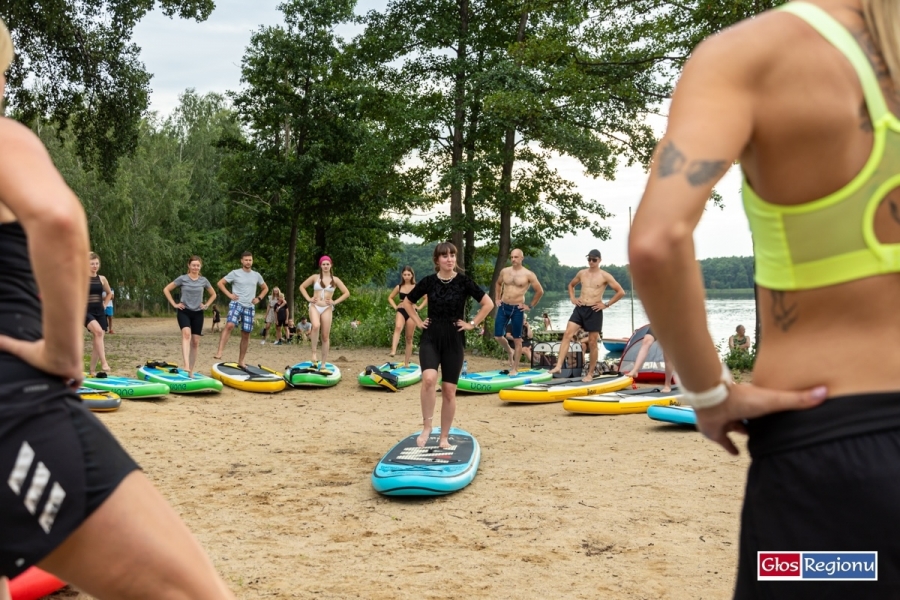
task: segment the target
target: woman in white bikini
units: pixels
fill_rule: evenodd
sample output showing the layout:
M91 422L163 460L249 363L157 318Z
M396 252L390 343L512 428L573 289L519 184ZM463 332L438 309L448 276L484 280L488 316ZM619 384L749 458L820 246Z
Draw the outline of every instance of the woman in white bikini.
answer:
M350 294L343 282L332 274L332 261L329 256L325 255L319 259L320 272L309 277L300 286L299 290L310 306L309 314L312 327L310 334L312 349L312 363L318 363L317 347L319 342L319 334L321 331L322 361L314 367L324 370L330 347L330 332L333 316L334 307L348 298ZM340 290L341 294L337 299L333 298L335 289ZM311 284L313 288L313 296L309 295L307 289Z

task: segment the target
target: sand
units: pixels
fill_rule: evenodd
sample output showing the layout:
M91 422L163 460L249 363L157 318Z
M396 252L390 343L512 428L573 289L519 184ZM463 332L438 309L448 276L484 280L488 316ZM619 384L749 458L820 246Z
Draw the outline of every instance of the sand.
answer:
M188 524L238 598L325 598L525 598L718 599L730 596L735 575L740 507L748 458L745 450L735 459L694 431L653 422L644 415L578 416L566 413L560 404L512 405L501 402L496 394L460 396L455 424L477 436L484 453L475 482L458 493L438 498L409 500L381 497L371 487L370 474L377 461L395 442L420 428L419 385L395 393L358 387L355 376L367 365L386 361L387 350L336 348L329 357L345 375L335 389L287 390L276 395L254 394L228 389L216 396L175 396L159 402L124 401L120 411L99 415ZM134 376L134 367L148 358L180 362L180 339L174 319L115 319L115 335L107 336L107 350L114 374ZM310 346L263 346L253 337L247 360L277 369L310 358ZM218 337L207 333L201 342L199 370L209 372ZM497 360L468 356L469 371L502 368ZM238 336L231 337L224 359L236 361ZM65 597L89 598L70 590Z

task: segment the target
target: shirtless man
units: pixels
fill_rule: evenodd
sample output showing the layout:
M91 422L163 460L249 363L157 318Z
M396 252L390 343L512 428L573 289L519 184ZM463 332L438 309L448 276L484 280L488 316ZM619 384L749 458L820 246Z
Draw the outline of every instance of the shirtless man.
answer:
M599 268L601 256L600 250L592 249L587 256L589 267L578 272L568 286L570 298L575 307L567 325L560 347L560 357L565 356L570 342L581 327L589 334L588 340L590 352L589 368L583 378L585 382L591 382L598 358L598 339L602 331L603 311L625 296L625 292L619 283L607 272ZM608 285L616 292L608 303L602 302L602 295ZM563 361L561 357L550 373L560 373ZM580 297L575 299L575 286L581 284Z
M543 294L544 290L533 272L522 266L524 255L520 249L514 249L509 256L513 266L503 268L496 283L495 297L499 300L496 316L494 334L497 341L509 354L509 376L516 375L522 353L522 334L525 312L536 306ZM511 347L505 335L508 323L512 327L513 347ZM525 304L525 295L530 286L534 289L531 305Z

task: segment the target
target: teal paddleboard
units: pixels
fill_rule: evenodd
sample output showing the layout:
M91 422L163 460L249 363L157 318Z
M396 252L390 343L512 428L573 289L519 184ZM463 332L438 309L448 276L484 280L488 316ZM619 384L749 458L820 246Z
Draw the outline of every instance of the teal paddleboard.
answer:
M397 388L403 388L412 385L421 381L422 373L420 366L415 363L411 363L407 366L403 366L401 363L385 363L376 367L381 371L392 374L397 377ZM359 374L358 379L359 384L364 387L377 388L383 387L382 385L374 381L371 376L364 370Z
M130 378L113 376L85 378L82 386L93 389L111 392L124 399L135 400L147 400L156 399L166 396L169 392L169 388L166 384Z
M650 406L647 411L648 417L654 420L674 424L692 427L696 428L696 415L693 408L686 406Z
M163 383L169 388L170 392L183 394L194 393L219 392L224 388L222 383L208 376L195 372L191 378L189 373L173 364L159 361L150 361L137 369L138 378L155 383Z
M457 391L476 393L495 393L501 390L528 384L545 382L553 379L552 373L543 369L519 371L515 376L510 376L507 371L496 370L472 373L461 375L457 387Z

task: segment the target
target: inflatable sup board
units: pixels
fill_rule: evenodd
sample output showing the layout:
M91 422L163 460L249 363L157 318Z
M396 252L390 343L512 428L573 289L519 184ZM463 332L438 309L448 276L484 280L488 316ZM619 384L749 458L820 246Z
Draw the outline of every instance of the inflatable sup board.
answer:
M568 398L563 401L563 408L569 412L583 414L627 414L646 413L649 407L658 405L663 406L677 405L681 396L681 392L676 386L669 392L661 392L659 387L655 388L624 389L617 392L590 396L579 396Z
M124 399L135 400L149 400L156 399L166 396L169 392L169 387L162 383L157 383L136 379L97 374L97 377L85 378L82 385L92 389L112 392Z
M212 377L228 386L239 390L253 392L275 393L284 389L287 383L282 374L261 365L255 366L247 365L243 368L236 363L230 362L222 362L213 364L211 371Z
M475 477L481 458L480 446L472 435L458 428L450 428L451 448L442 450L438 445L440 428L435 427L424 448L419 448L415 442L420 432L405 438L392 448L378 463L372 473L372 485L379 494L394 496L433 496L449 494L467 486Z
M590 382L584 382L579 378L557 379L543 383L529 384L499 391L500 399L507 402L520 403L537 403L560 402L570 397L594 395L617 391L632 385L632 378L620 374L598 376Z
M419 365L414 363L404 366L400 363L392 363L388 362L376 367L381 374L387 373L396 377L396 385L392 380L388 382L378 382L373 379L373 375L380 379L379 374L368 368L359 374L358 378L358 382L361 386L373 388L386 387L395 391L419 382L422 377L422 371Z
M696 427L696 417L693 408L685 406L653 406L647 409L648 417L654 420L669 423L692 427Z
M121 405L121 399L117 394L110 392L81 387L76 392L80 397L85 406L93 412L111 412L117 410Z
M165 384L172 393L191 393L220 392L223 387L222 383L208 376L195 372L192 379L187 372L173 364L160 361L149 361L144 365L138 368L137 372L138 378L148 381Z
M330 387L336 385L341 379L341 371L337 366L331 363L323 363L319 360L315 366L312 361L305 361L291 366L286 367L284 377L288 384L297 387L305 386L320 387Z
M12 600L37 600L51 594L65 586L65 583L54 576L35 567L30 567L18 576L9 581L8 588Z
M535 383L548 382L554 378L546 369L529 369L518 371L515 376L510 376L508 370L497 370L469 373L460 376L457 386L457 391L475 393L496 393L504 389Z

